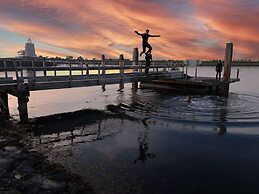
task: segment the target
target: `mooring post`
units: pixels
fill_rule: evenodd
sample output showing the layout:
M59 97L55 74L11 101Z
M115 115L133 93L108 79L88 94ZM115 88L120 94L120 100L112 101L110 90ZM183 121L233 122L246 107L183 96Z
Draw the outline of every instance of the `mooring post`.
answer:
M6 92L0 91L0 106L1 112L5 117L9 117L10 115L9 110L8 97L8 93Z
M187 80L188 75L187 77L188 72L189 60L186 60L186 68L185 77Z
M57 74L56 67L56 63L55 58L53 62L54 70L54 75L56 78ZM71 62L71 61L70 60L70 62Z
M69 64L69 87L71 87L72 81L72 64L70 59ZM56 68L55 67L55 69L56 69Z
M36 61L32 60L32 66L33 70L32 74L33 78L32 81L33 79L33 87L35 90L36 86L36 75L35 62Z
M23 71L22 62L23 61L19 60L19 67L21 71L20 74L21 72L21 78L25 77L23 75Z
M106 72L105 65L106 67L105 56L106 55L101 55L101 61L102 71L102 75L103 79L104 79ZM105 85L103 83L102 85L102 90L103 92L106 91Z
M8 76L7 66L7 62L4 58L4 67L5 71L4 69L5 73L5 78L9 77Z
M237 79L239 79L239 75L240 71L238 67L237 72L236 80Z
M13 60L14 67L15 71L15 75L17 83L18 85L19 81L19 77L16 63L16 60Z
M224 68L223 83L220 91L220 95L223 96L228 97L229 93L229 84L231 73L231 68L233 53L233 43L228 43L226 44L225 59Z
M90 64L86 63L86 75L89 76L89 65Z
M18 97L18 108L20 120L21 123L27 123L28 121L28 109L27 104L29 101L29 92L27 91L20 91Z
M45 78L47 76L46 65L46 59L44 57L43 62L44 74Z
M138 66L139 64L139 53L138 48L134 48L133 51L133 64L132 62L133 66ZM134 89L138 89L138 82L133 82L132 85L133 90ZM135 70L133 71L138 71L138 67L137 67L133 69Z
M119 57L119 61L120 71L120 77L121 77L119 89L121 90L124 89L124 79L123 81L124 74L124 57L122 53Z

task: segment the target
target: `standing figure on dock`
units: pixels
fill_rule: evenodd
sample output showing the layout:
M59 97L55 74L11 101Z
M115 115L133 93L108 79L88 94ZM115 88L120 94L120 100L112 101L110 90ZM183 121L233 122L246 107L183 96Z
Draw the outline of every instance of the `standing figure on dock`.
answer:
M217 64L215 69L216 71L216 80L221 80L221 74L223 67L222 61L220 59Z
M146 63L145 72L146 76L148 74L151 63L152 57L151 51L144 54L146 55L145 57Z
M137 32L139 31L135 31L136 34L142 37L142 42L143 50L140 54L140 58L142 55L142 54L146 53L146 47L147 48L149 49L147 52L151 52L152 51L152 47L151 46L148 42L149 37L160 37L160 35L151 35L149 34L149 30L147 29L145 33L142 33L144 34Z

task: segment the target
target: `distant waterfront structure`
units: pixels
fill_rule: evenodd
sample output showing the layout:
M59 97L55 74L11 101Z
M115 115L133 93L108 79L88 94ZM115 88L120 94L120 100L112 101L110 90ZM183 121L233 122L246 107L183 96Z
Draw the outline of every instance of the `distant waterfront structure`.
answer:
M34 44L30 38L29 38L25 44L25 50L21 50L17 52L19 56L20 57L37 57L36 55L35 48Z

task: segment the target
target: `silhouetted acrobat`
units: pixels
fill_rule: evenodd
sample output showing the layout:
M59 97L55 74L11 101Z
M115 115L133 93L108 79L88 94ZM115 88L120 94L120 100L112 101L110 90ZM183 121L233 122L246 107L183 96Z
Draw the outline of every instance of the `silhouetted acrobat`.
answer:
M147 29L145 33L142 33L144 34L137 32L139 31L135 31L136 34L141 36L142 38L142 42L143 50L140 54L141 57L142 55L142 54L146 53L146 49L146 48L150 48L149 49L147 52L151 52L152 48L150 44L148 42L149 37L160 37L160 35L151 35L149 34L149 30Z

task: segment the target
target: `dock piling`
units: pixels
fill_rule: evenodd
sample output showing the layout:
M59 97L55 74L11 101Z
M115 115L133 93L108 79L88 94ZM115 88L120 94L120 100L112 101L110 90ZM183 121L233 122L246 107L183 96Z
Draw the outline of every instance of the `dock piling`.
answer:
M239 79L239 75L240 71L238 67L237 72L236 80L237 79Z
M124 89L124 79L123 81L124 74L124 57L122 53L119 57L119 61L120 71L120 77L121 77L119 89L121 90Z
M223 81L220 93L221 97L222 96L228 97L229 93L229 84L231 73L231 69L233 53L233 43L227 43L226 46L225 57L224 70Z
M27 123L28 121L28 107L27 105L29 101L29 97L28 92L24 91L23 92L22 90L18 96L18 108L20 120L21 123Z
M44 57L42 64L43 62L43 66L44 70L43 72L45 77L47 76L46 65L46 61Z
M101 60L102 72L102 76L104 79L106 72L105 65L106 67L105 55L101 55ZM106 91L105 84L102 84L102 90L103 92Z
M5 92L0 91L0 106L1 112L4 116L9 117L10 115L9 111L8 98L8 94L9 93Z
M138 48L134 48L133 51L133 61L132 65L134 66L138 66L139 64L139 53ZM132 89L138 89L138 82L133 82L132 85ZM138 68L137 68L135 69L134 70L134 71L138 71Z

